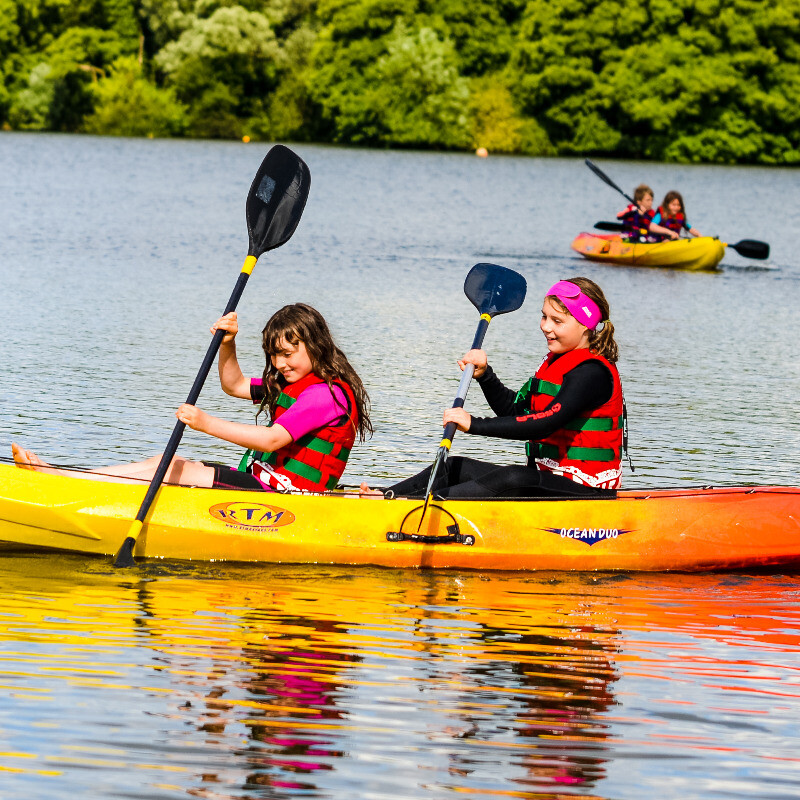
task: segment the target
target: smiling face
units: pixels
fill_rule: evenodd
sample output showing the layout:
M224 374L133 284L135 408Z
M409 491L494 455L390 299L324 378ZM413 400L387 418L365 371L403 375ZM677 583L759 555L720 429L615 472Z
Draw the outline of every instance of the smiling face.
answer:
M271 356L271 362L274 368L281 373L287 383L294 383L305 377L313 371L313 365L304 343L300 341L295 345L282 338L278 344L278 351Z
M681 210L681 201L677 198L672 199L667 206L667 210L670 216L675 217Z
M585 348L589 346L589 333L588 328L580 323L569 313L563 310L546 298L543 303L540 327L547 341L548 350L555 355L560 355L579 348Z
M654 197L650 194L644 194L640 201L639 200L639 205L644 212L648 211L652 209Z

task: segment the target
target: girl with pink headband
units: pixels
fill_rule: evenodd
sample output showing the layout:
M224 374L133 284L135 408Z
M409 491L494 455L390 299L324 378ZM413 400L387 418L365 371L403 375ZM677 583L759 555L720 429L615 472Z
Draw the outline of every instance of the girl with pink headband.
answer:
M623 438L623 405L622 388L616 365L618 354L607 301L599 286L585 277L559 281L547 290L541 309L540 329L544 335L548 352L534 374L517 392L506 387L494 373L483 350L472 350L457 362L463 370L468 362L475 366L474 375L496 417L476 417L459 407L445 410L442 424L453 422L466 434L526 441L527 464L504 466L458 456L448 458L433 487L434 497L450 498L530 497L535 496L612 496L620 485ZM384 490L385 496L424 496L431 467ZM362 493L373 493L365 484Z

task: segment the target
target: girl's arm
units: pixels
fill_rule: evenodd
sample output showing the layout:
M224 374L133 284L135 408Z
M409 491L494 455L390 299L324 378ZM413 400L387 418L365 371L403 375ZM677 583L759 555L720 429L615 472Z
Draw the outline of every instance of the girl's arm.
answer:
M269 427L226 421L209 414L194 406L187 404L182 405L175 414L179 419L192 428L248 449L272 453L307 434L327 426L344 424L351 411L344 391L336 385L333 390L324 383L306 389L297 400L281 417L281 423L275 423Z
M657 224L653 221L651 221L649 226L649 230L651 233L655 233L669 237L671 239L679 239L679 234L669 229Z
M487 401L496 415L504 415L513 413L513 407L516 394L511 390L506 388L498 378L488 363L488 359L485 351L478 349L470 350L462 359L459 359L457 363L463 371L468 363L474 364L475 369L473 375L481 387Z
M500 416L493 418L473 417L462 409L449 409L445 414L445 422L455 421L460 430L476 435L517 440L536 440L546 437L580 415L599 407L610 399L613 391L613 380L609 371L604 365L596 361L588 361L577 366L566 374L560 391L541 412L530 412L512 416Z
M220 346L218 362L218 368L221 387L226 394L243 399L251 400L250 382L243 374L238 362L236 352L235 337L238 332L238 321L236 312L232 312L217 320L211 328L212 335L219 329L227 332L223 338Z
M477 380L487 402L494 413L499 417L512 415L516 413L516 399L517 393L504 385L488 364L485 371Z
M280 423L269 426L260 426L248 423L241 423L224 420L209 414L190 404L182 404L176 412L176 417L191 428L248 449L265 452L272 452L288 445L293 440L290 434Z

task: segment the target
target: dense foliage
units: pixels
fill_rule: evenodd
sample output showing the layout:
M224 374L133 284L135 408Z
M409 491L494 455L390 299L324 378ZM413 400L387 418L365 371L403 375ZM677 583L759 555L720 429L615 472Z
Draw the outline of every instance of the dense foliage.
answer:
M277 139L456 149L476 148L537 155L572 154L641 157L655 160L792 164L800 161L800 0L513 0L0 0L0 123L4 129L70 131L125 135Z

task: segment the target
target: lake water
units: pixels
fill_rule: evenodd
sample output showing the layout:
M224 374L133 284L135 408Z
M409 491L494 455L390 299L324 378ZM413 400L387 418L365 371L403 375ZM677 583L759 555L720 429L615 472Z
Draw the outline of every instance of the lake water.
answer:
M535 798L795 798L800 792L798 733L800 579L794 575L722 576L410 573L391 570L153 565L118 572L103 560L0 552L0 798L350 798L530 797ZM248 372L262 372L258 332L271 312L287 302L306 301L320 308L371 393L376 436L353 453L346 480L387 483L431 463L439 440L441 409L451 403L460 377L454 360L472 343L478 314L463 294L463 278L474 263L490 260L524 274L530 290L522 310L493 321L484 344L497 373L510 385L522 385L544 353L538 320L542 292L557 279L586 274L605 288L618 336L636 472L625 471L624 487L798 482L800 369L796 353L800 266L793 235L800 227L800 184L795 170L599 162L627 192L644 179L657 191L682 190L693 226L731 243L749 237L771 243L768 262L749 261L729 249L719 272L703 274L591 265L568 249L574 234L616 214L625 202L576 159L544 160L297 146L312 171L311 197L294 238L259 261L240 304L240 358ZM266 147L252 144L133 140L0 134L0 285L5 315L0 340L0 450L16 439L56 463L96 466L140 458L162 450L208 345L208 327L225 305L248 249L243 202ZM522 446L458 435L453 452L509 463L521 460ZM180 451L190 457L237 461L238 450L188 430ZM232 419L251 420L252 408L233 405L211 375L198 405ZM466 404L479 415L489 413L475 387Z

